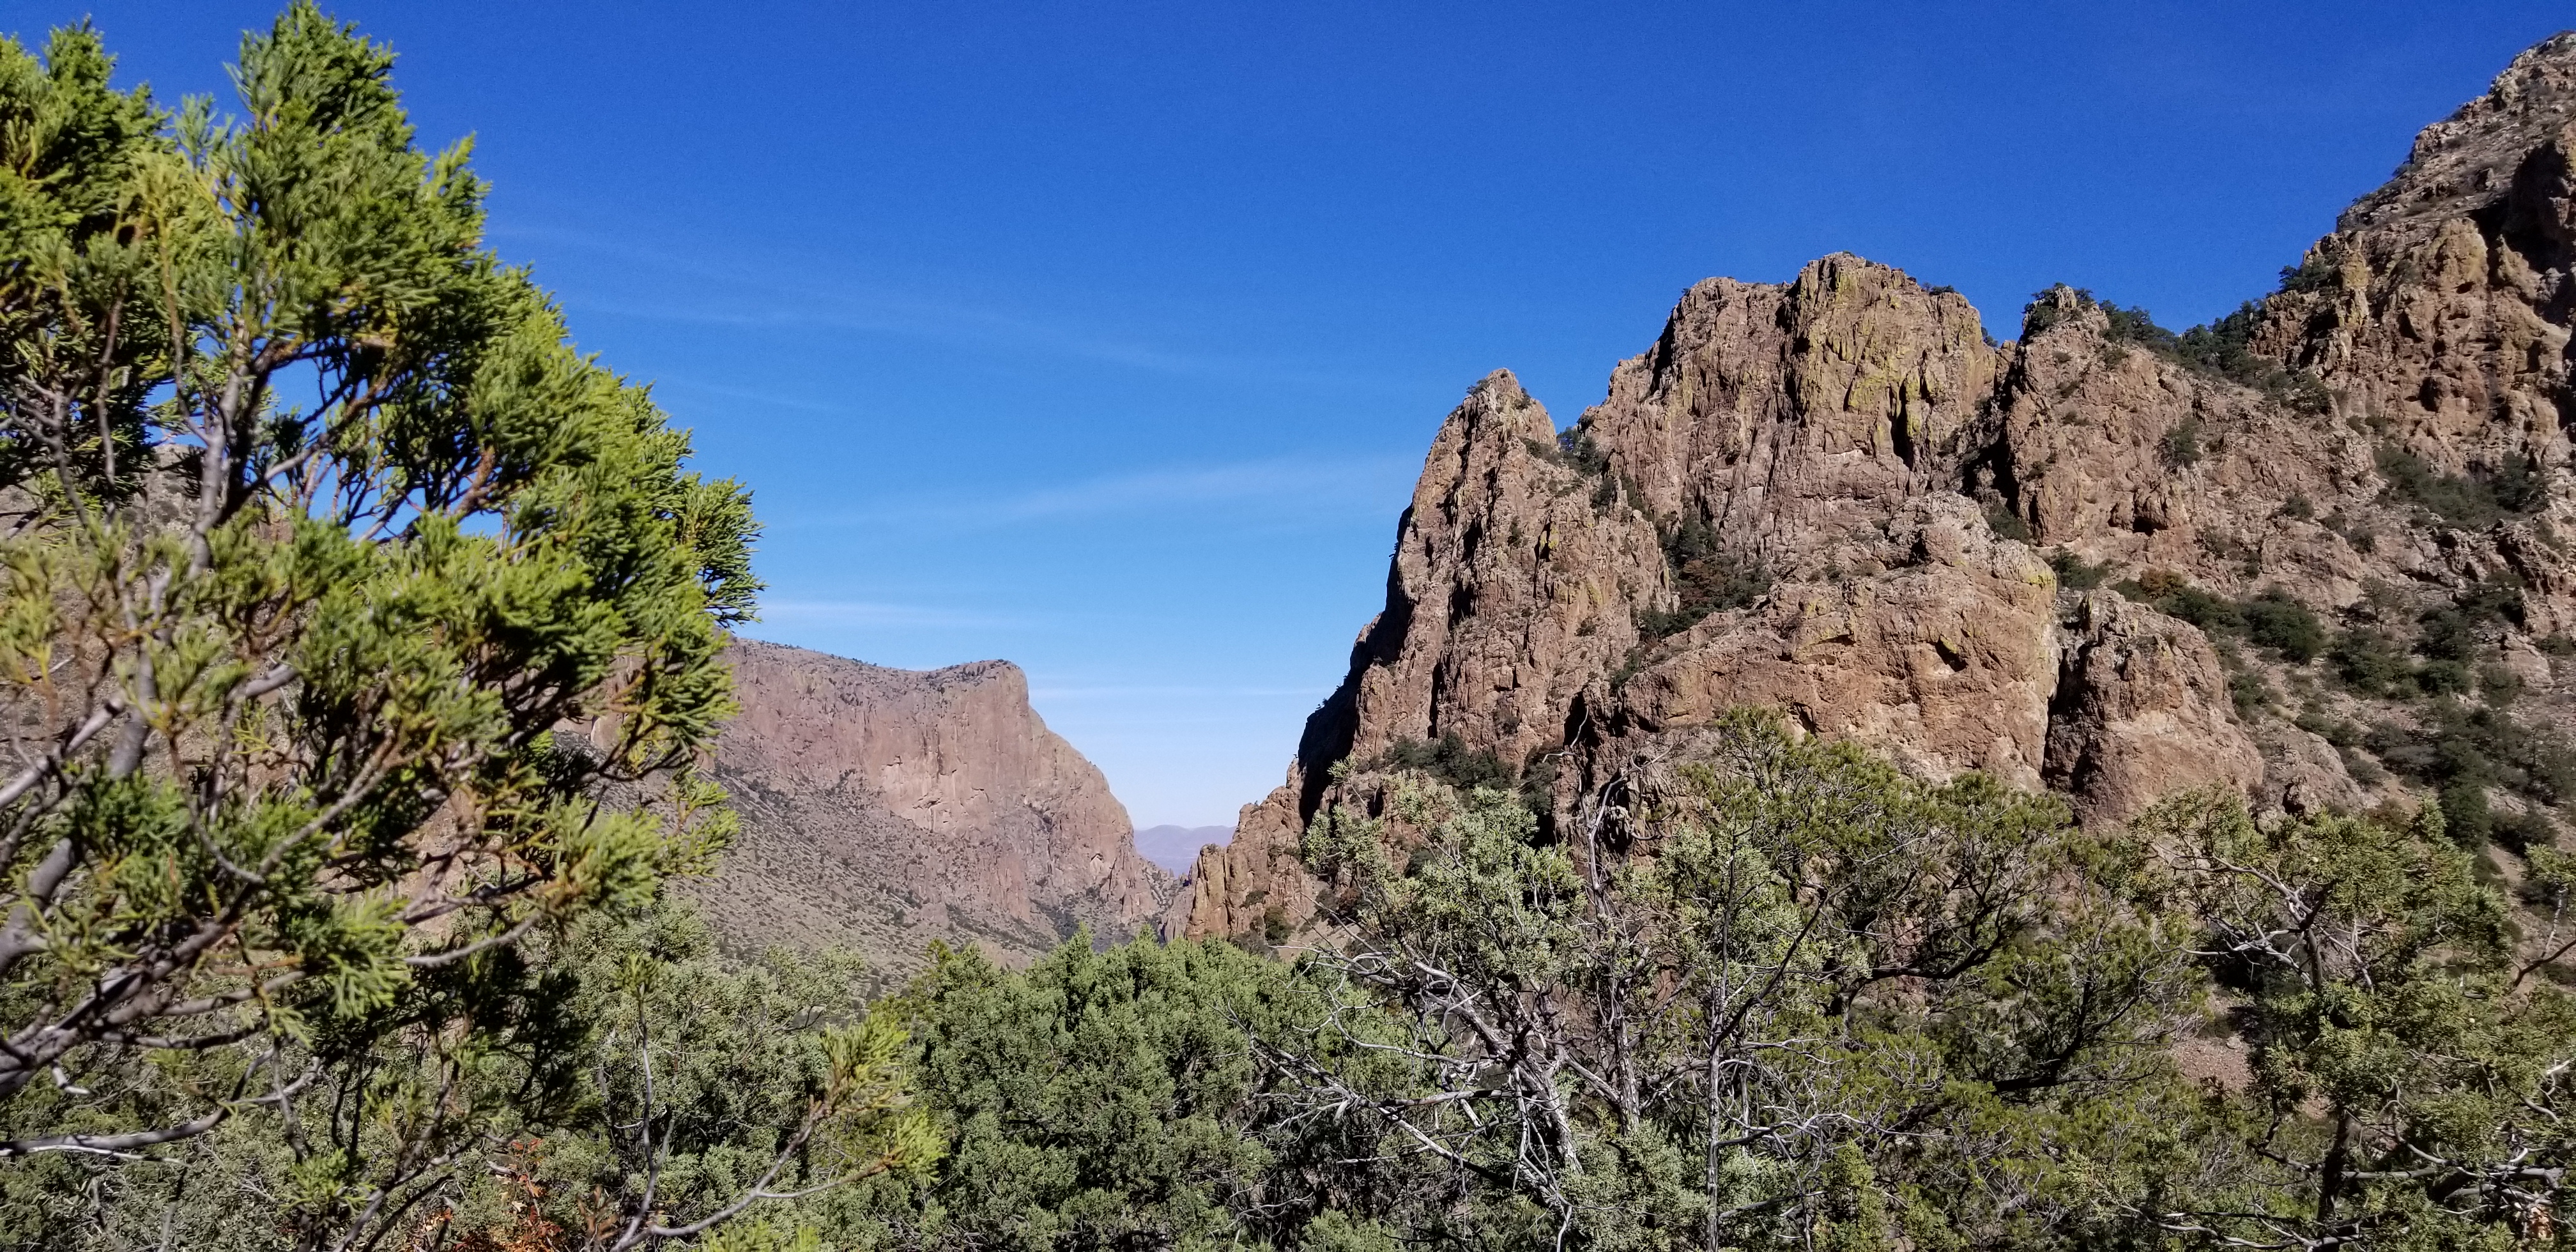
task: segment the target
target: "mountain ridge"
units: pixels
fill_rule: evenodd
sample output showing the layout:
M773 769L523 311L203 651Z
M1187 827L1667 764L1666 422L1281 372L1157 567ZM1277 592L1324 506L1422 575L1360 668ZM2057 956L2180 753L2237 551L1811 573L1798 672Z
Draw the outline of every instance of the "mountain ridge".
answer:
M738 638L728 651L740 711L718 740L709 769L741 818L740 834L712 875L680 885L732 947L757 948L772 943L856 948L890 981L922 966L929 941L974 944L1013 964L1033 959L1085 927L1106 940L1150 931L1175 890L1173 877L1137 854L1129 819L1098 769L1047 726L1028 704L1026 675L1007 661L980 661L928 671L897 670L778 644Z
M1210 845L1221 845L1230 841L1234 832L1232 826L1210 826L1188 827L1171 824L1164 824L1137 830L1134 834L1139 851L1149 861L1176 875L1185 875L1194 863L1201 848Z
M1994 344L1964 297L1846 252L1820 258L1782 285L1709 278L1685 292L1653 347L1613 369L1606 397L1564 433L1506 370L1481 380L1443 424L1399 529L1385 609L1359 633L1346 680L1309 721L1284 785L1244 812L1234 844L1203 853L1166 930L1273 940L1306 924L1317 904L1297 838L1319 807L1375 804L1375 772L1446 756L1517 789L1551 828L1573 829L1618 802L1623 777L1738 704L1776 708L1803 731L1859 741L1929 778L1974 769L2064 795L2086 821L2118 821L2172 790L2220 785L2276 809L2354 808L2434 793L2464 826L2554 839L2556 806L2576 790L2570 699L2550 655L2576 649L2576 560L2571 560L2569 332L2576 236L2576 35L2560 34L2518 55L2485 94L2425 130L2389 184L2359 199L2265 299L2183 336L2070 287L2039 294L2014 341Z

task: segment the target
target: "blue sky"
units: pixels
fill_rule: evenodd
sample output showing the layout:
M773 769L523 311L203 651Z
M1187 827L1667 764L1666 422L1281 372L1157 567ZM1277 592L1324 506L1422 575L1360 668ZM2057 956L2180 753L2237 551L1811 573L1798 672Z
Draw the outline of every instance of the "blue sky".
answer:
M2065 280L2185 326L2263 292L2346 202L2385 178L2417 129L2478 92L2514 52L2570 24L2576 11L2540 3L1506 5L1235 3L934 4L348 3L332 8L401 52L397 78L428 141L474 135L498 248L561 295L577 337L696 430L703 467L747 480L766 524L764 637L906 668L1004 656L1027 669L1040 712L1103 768L1139 823L1220 824L1278 782L1304 716L1340 677L1352 636L1380 605L1392 532L1431 432L1471 382L1511 367L1566 425L1599 398L1611 364L1648 347L1674 297L1702 276L1782 280L1813 256L1847 249L1962 289L2006 338L2029 292ZM240 30L272 15L271 3L5 3L0 28L25 34L91 13L122 57L122 74L167 96L219 90Z

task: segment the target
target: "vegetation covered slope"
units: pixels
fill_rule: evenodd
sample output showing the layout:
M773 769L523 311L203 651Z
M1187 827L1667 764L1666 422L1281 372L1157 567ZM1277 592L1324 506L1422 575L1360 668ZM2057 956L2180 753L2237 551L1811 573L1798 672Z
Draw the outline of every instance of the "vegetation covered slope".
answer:
M2256 824L2233 797L2187 794L2111 835L2076 828L2062 803L1971 774L1927 785L1849 745L1828 746L1749 712L1719 720L1629 813L1573 841L1546 838L1510 792L1461 792L1418 770L1382 775L1382 816L1342 809L1315 824L1305 858L1328 881L1335 942L1270 960L1223 942L1071 943L1022 972L952 949L867 1020L904 1031L907 1081L929 1143L902 1167L808 1195L786 1187L708 1242L723 1248L1957 1249L2522 1247L2548 1240L2573 1144L2563 1129L2576 1027L2568 994L2511 951L2511 902L2443 832L2438 807L2395 821L2324 816ZM797 1085L822 1081L814 1016L853 1010L845 966L781 953L747 969L710 958L683 915L576 928L561 969L610 1001L600 1104L498 1144L406 1236L418 1247L614 1247L616 1198L650 1185L630 1121L645 1068L620 1040L650 1033L670 1149L659 1175L675 1208L719 1199L772 1155L741 1128L791 1122ZM672 963L644 984L604 962L623 946ZM164 1208L110 1204L103 1220L145 1232ZM241 1166L217 1154L199 1167L210 1182Z

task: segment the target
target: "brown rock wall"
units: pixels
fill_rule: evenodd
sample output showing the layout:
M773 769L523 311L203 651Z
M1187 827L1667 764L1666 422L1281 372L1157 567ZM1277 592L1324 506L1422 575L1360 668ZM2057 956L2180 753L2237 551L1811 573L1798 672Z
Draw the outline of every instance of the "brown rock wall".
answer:
M1831 582L1783 583L1751 611L1714 617L1666 644L1673 654L1636 675L1620 693L1620 707L1635 730L1650 734L1711 721L1733 706L1756 705L1780 709L1809 732L1862 741L1933 777L1978 768L2023 786L2038 787L2048 728L2047 698L2057 671L2055 578L2024 545L1996 540L1968 500L1952 497L1908 500L1885 524L1877 574Z
M1005 959L1022 959L1050 948L1081 924L1112 938L1152 928L1172 892L1169 878L1135 852L1131 822L1098 770L1046 726L1028 705L1025 675L1007 662L989 661L924 672L896 670L778 645L740 639L729 652L740 712L715 748L712 771L744 818L741 834L714 877L684 886L730 942L749 947L772 942L856 945L893 974L914 968L931 939L981 944Z
M2214 782L2249 786L2261 773L2250 739L2233 723L2213 653L2194 628L2134 605L2122 621L2157 623L2178 641L2161 672L2195 678L2158 703L2125 684L2155 658L2066 668L2066 655L2099 645L2034 548L2000 536L1965 489L2013 419L1996 405L2014 354L1990 347L1965 301L1853 256L1834 256L1779 288L1712 280L1687 292L1654 350L1617 367L1606 402L1585 415L1574 455L1553 452L1553 423L1503 372L1482 381L1442 427L1399 535L1387 608L1361 636L1344 689L1313 721L1289 784L1246 812L1233 846L1204 854L1170 926L1203 935L1246 935L1302 924L1315 899L1296 854L1299 833L1318 806L1335 800L1329 767L1346 759L1364 768L1396 743L1451 735L1516 769L1554 763L1554 803L1564 815L1622 765L1742 704L1778 707L1811 732L1860 740L1933 777L1976 768L2033 788L2047 781L2053 754L2086 762L2060 771L2087 813L2119 817L2162 791ZM1664 546L1686 517L1775 580L1752 605L1716 613L1665 639L1646 628L1682 598ZM2056 726L2059 707L2096 710L2083 726Z
M2247 793L2264 778L2263 761L2253 740L2232 713L2226 675L2212 646L2200 631L2113 593L2096 591L2078 600L2067 635L2055 702L2050 710L2044 780L2073 799L2080 817L2119 820L2178 790L2217 783Z
M1615 368L1604 403L1585 414L1583 427L1608 453L1611 466L1641 484L1646 510L1663 519L1697 511L1719 535L1776 565L1794 570L1810 562L1816 538L1872 531L1893 501L1950 486L1955 448L1991 389L2001 355L1986 345L1976 313L1955 292L1929 293L1901 272L1838 253L1811 264L1785 287L1711 278L1686 291L1654 349Z
M1661 593L1664 564L1652 523L1634 510L1594 505L1595 482L1563 462L1550 416L1504 371L1479 382L1438 433L1398 539L1390 581L1390 603L1363 646L1386 660L1360 669L1351 754L1370 759L1402 740L1431 740L1456 732L1517 765L1534 749L1563 741L1563 708L1588 680L1638 643L1634 614Z

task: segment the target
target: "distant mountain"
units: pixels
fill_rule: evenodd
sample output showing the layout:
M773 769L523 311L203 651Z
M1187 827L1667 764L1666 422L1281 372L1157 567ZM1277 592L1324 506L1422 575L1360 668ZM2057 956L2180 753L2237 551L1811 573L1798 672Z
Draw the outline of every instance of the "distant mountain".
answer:
M1167 824L1135 831L1135 843L1140 853L1148 860L1176 874L1186 874L1195 861L1202 847L1209 845L1223 846L1230 843L1234 832L1231 826L1185 827Z
M1025 674L1007 661L983 661L932 671L892 669L791 647L741 640L730 649L739 713L715 748L712 774L728 791L743 828L713 877L683 884L730 946L843 944L867 953L889 981L916 969L930 940L975 944L1015 964L1047 950L1085 924L1104 939L1149 932L1174 889L1173 877L1137 854L1131 821L1097 768L1048 728L1028 704Z
M1231 846L1201 859L1166 931L1231 937L1305 926L1318 901L1298 840L1317 810L1344 803L1373 814L1383 771L1424 768L1519 794L1552 837L1590 836L1623 813L1632 773L1690 755L1700 729L1736 705L1774 708L1803 732L1859 742L1933 779L1968 770L2063 795L2086 822L2119 822L2160 796L2202 785L2239 791L2265 811L2359 810L2432 796L2463 843L2547 844L2576 811L2576 246L2576 34L2528 50L2481 97L2423 131L2391 183L2354 204L2269 295L2186 335L2069 286L2042 293L1996 337L1959 293L1847 253L1820 258L1783 285L1710 278L1686 291L1654 344L1612 369L1605 398L1565 433L1506 371L1480 381L1440 429L1397 533L1385 609L1359 635L1344 684L1310 719L1284 786L1245 813Z

